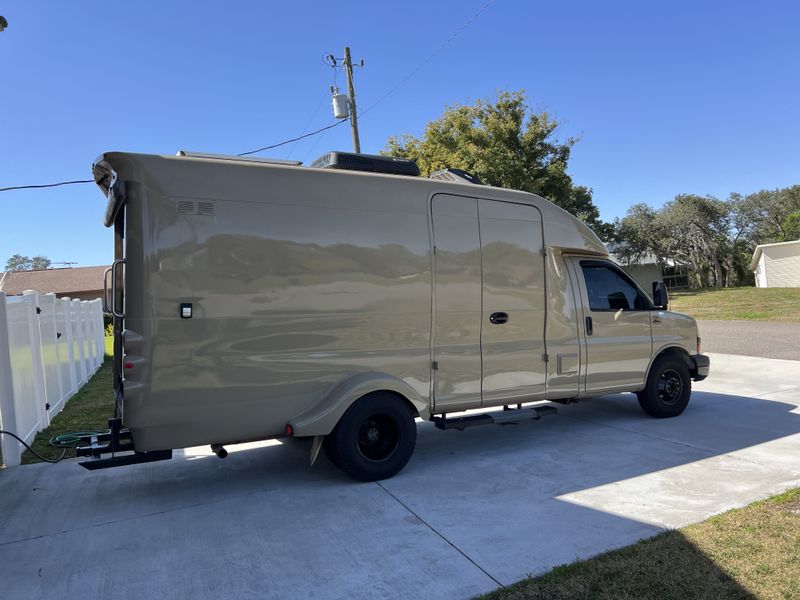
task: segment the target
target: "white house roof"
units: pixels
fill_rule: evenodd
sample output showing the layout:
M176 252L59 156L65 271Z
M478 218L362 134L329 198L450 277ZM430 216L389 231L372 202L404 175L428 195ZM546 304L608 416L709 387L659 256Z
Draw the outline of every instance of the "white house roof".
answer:
M796 244L800 244L800 240L793 240L795 241L782 242L758 245L755 249L754 252L750 267L753 271L755 270L758 262L760 260L763 248L768 248L778 246L784 246Z

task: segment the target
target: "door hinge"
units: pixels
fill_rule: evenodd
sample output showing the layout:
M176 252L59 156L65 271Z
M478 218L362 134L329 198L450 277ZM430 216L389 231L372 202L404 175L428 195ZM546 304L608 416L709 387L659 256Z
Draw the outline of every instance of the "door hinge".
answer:
M542 257L546 257L547 256L547 252L545 248L542 248L540 252Z
M434 360L433 362L432 360L432 370L437 370L439 369L439 365L438 361Z
M542 360L545 362L549 362L549 355L546 353L545 352L542 356Z

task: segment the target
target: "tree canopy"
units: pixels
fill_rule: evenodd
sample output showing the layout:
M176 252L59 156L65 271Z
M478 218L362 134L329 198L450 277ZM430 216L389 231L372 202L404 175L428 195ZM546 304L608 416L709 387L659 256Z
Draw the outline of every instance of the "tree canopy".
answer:
M679 195L659 209L642 204L635 204L628 209L626 216L615 221L614 252L624 262L640 262L646 257L654 257L660 261L675 260L689 267L693 275L695 285L719 287L752 283L753 276L749 268L750 259L756 245L800 239L800 184L787 188L761 191L744 196L734 192L727 200L689 194Z
M8 259L4 270L9 271L32 270L41 270L49 268L52 262L47 257L41 256L28 257L19 254L15 254Z
M569 137L563 143L556 139L558 122L545 112L537 113L529 110L524 91L500 93L495 102L480 99L473 105L448 107L440 118L427 124L421 139L409 134L390 137L384 150L384 154L415 159L424 177L447 167L462 169L478 177L486 184L534 193L543 196L582 220L604 239L608 239L614 228L600 219L599 212L592 199L592 189L575 184L567 171L571 150L577 140Z

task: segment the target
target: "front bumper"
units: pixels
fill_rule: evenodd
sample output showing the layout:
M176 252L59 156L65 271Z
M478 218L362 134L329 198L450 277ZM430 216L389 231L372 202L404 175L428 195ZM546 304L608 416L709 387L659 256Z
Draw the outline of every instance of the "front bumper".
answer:
M709 375L710 367L710 358L705 355L700 354L691 356L693 367L691 371L693 381L702 381Z

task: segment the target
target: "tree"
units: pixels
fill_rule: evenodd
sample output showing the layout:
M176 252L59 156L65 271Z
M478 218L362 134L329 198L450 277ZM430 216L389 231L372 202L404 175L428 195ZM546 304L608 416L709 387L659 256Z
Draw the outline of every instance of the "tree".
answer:
M35 256L31 258L23 255L15 254L7 260L5 268L8 271L39 270L43 270L49 268L52 262L47 257L41 256Z
M51 264L51 260L46 257L42 256L35 256L31 258L31 270L43 270L49 268Z
M615 222L615 253L624 261L637 262L646 256L654 256L661 265L668 260L674 260L689 267L700 285L720 287L732 284L734 271L738 275L733 247L729 238L731 227L731 211L726 203L713 197L684 194L677 196L658 210L643 204L637 204L631 207L624 218Z
M759 244L794 240L800 238L800 184L787 188L761 191L745 196L733 192L726 201L712 197L687 194L679 195L658 210L643 204L637 204L631 207L624 218L615 221L613 239L616 253L623 261L636 262L649 254L661 260L674 259L690 267L698 285L719 287L751 283L753 279L750 262L755 246Z
M7 260L5 267L5 271L11 271L30 270L30 258L26 256L15 254Z
M730 211L725 203L713 197L685 194L677 196L659 211L657 219L666 253L672 258L689 265L694 272L699 275L705 285L720 287L727 285L727 271L731 268L728 235L730 228Z
M545 112L537 113L529 111L524 92L501 92L496 101L478 100L474 105L449 107L439 119L429 122L421 139L408 134L399 137L390 136L383 154L415 159L424 177L447 167L462 169L478 177L486 184L534 193L545 197L585 222L603 239L609 239L614 227L600 219L598 210L592 200L592 191L589 187L575 185L566 170L571 150L577 140L569 137L563 144L554 138L559 123Z
M758 244L767 243L789 241L800 239L800 184L786 188L771 190L762 190L746 196L739 194L732 194L729 201L736 215L735 219L740 228L740 237L744 238L754 246Z

